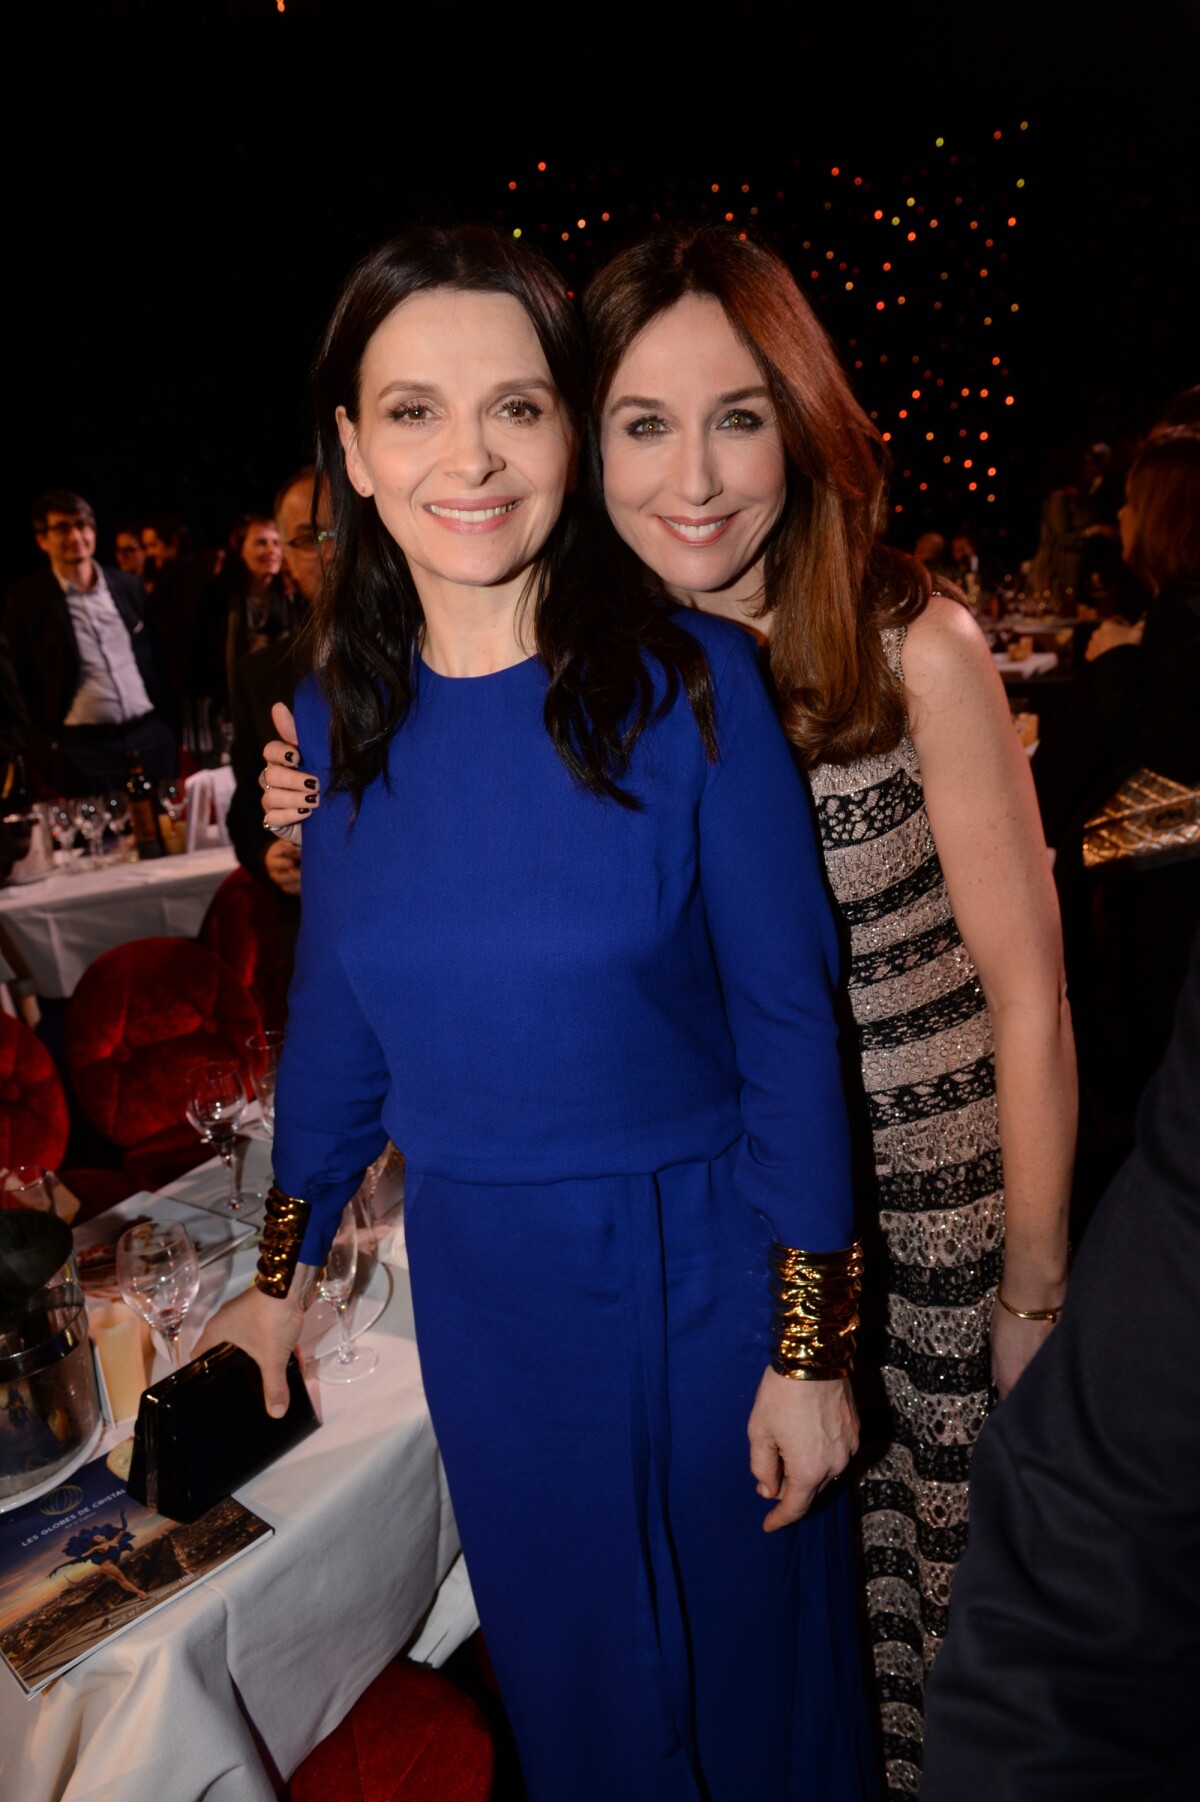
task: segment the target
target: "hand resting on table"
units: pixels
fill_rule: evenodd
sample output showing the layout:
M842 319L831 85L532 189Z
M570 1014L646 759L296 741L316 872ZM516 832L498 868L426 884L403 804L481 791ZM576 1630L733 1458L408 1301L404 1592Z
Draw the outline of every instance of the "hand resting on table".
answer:
M254 1286L224 1304L208 1321L193 1354L197 1357L224 1341L237 1345L253 1358L262 1374L266 1412L280 1418L288 1411L289 1395L286 1377L287 1362L299 1339L314 1272L312 1266L298 1264L287 1298L273 1298Z

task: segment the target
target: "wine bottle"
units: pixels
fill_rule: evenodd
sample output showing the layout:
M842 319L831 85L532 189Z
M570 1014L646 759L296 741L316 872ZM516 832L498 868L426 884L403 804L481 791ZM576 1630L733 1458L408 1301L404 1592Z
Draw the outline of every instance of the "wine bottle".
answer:
M140 757L136 752L128 755L129 774L125 787L129 799L130 815L138 859L158 858L166 855L158 820L157 801L153 783L145 775Z

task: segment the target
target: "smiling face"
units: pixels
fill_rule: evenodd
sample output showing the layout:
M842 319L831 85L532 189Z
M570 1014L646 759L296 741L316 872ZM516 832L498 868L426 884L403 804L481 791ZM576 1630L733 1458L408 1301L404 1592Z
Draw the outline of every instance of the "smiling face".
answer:
M558 518L573 474L576 437L530 318L517 300L505 294L440 288L413 296L396 308L370 338L362 361L358 419L339 407L337 418L350 481L360 494L373 497L382 522L404 553L423 606L437 599L450 603L465 589L489 589L514 608Z
M279 574L283 563L283 555L280 537L274 524L263 520L252 521L247 531L241 547L242 559L252 576L262 580L268 580Z
M675 596L711 611L737 613L761 595L763 548L783 509L786 493L786 462L780 431L761 371L714 296L689 295L658 316L638 335L617 369L600 420L605 499L611 519L623 539Z
M78 586L90 587L92 579L92 563L96 546L95 522L90 514L50 511L47 515L45 528L36 534L37 543L48 557L57 576Z
M116 533L114 543L114 555L117 566L123 571L141 577L145 562L145 552L137 535L133 531L121 530Z

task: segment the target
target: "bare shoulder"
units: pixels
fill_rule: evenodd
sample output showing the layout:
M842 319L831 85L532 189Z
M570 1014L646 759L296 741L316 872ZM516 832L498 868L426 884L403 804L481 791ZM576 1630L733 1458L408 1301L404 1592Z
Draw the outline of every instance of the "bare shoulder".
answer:
M933 719L966 705L994 709L999 703L1007 714L1002 687L988 644L973 617L963 605L945 596L933 595L925 609L907 629L901 659L914 734Z

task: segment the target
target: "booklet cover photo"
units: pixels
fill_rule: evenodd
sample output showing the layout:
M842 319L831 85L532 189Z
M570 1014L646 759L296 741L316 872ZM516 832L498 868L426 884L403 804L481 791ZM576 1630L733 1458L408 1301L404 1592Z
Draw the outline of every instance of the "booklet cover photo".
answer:
M0 1516L0 1653L27 1693L33 1693L145 1616L273 1534L273 1529L234 1499L223 1500L192 1524L177 1524L145 1508L125 1492L131 1441L79 1468L53 1490Z

